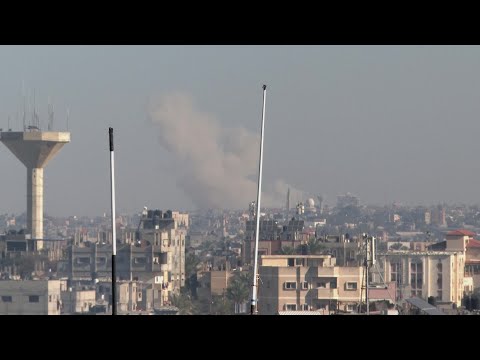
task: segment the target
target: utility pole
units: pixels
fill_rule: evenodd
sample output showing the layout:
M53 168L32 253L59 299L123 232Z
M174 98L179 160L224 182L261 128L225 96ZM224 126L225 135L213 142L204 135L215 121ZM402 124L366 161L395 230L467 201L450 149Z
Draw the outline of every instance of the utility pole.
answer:
M257 194L256 227L255 239L254 262L254 272L252 289L251 310L251 315L257 314L258 309L257 308L257 286L258 278L257 280L258 262L258 253L259 231L260 218L261 200L261 189L262 175L263 155L264 133L265 114L266 94L266 85L263 85L263 105L262 116L261 133L260 150L258 184Z
M110 168L111 190L111 211L112 233L112 243L113 247L112 256L112 315L117 315L116 287L116 227L115 218L116 220L115 211L115 193L114 170L114 151L113 132L113 128L109 127L109 136L110 158Z

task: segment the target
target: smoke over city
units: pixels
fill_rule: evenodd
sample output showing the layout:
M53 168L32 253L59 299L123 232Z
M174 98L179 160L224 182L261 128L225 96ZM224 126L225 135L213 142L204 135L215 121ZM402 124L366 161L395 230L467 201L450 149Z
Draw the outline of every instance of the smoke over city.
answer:
M195 108L192 99L187 95L178 93L163 96L150 105L150 115L152 123L158 126L160 144L172 155L175 166L175 174L178 185L198 208L222 208L239 209L247 207L249 202L256 200L260 135L240 127L230 128L224 127L210 114L205 113ZM262 182L262 204L269 207L280 206L285 206L287 188L290 186L280 179L270 183ZM291 187L291 194L297 194L293 198L304 199L304 193Z

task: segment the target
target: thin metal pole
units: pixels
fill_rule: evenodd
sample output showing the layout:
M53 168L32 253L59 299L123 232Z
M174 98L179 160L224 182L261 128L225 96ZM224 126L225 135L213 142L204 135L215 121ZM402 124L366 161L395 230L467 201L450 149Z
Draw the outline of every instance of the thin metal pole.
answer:
M366 315L369 315L369 286L368 282L369 260L369 241L370 237L367 237L366 240L366 260L365 265L366 269L365 273L366 291Z
M256 226L255 240L254 261L254 272L252 290L251 311L251 315L257 314L257 282L258 260L258 253L259 231L260 218L261 198L262 167L263 163L263 154L264 132L265 115L266 93L266 85L263 85L263 102L262 119L261 130L260 153L259 167L258 186L257 193Z
M112 233L112 243L113 247L112 258L112 315L117 315L116 287L116 260L115 262L116 254L116 229L115 218L116 220L115 211L115 193L114 170L114 151L113 132L113 128L109 127L109 132L110 158L110 167L111 189L111 211Z

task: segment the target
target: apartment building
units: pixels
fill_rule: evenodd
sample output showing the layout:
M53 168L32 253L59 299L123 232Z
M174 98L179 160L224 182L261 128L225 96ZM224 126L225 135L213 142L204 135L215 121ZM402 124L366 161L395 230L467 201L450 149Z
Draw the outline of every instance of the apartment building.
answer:
M380 253L377 256L377 265L380 273L386 281L391 281L396 282L397 294L397 300L406 299L412 297L417 297L426 300L431 296L435 298L438 303L450 303L460 307L464 291L464 278L465 256L464 252L460 251L426 251L422 252L400 251ZM382 280L375 274L371 274L374 282Z
M261 264L258 269L260 278L258 295L259 301L258 306L259 314L272 315L284 311L318 311L325 314L329 314L337 312L351 312L355 310L360 298L362 267L344 267L336 266L336 259L330 255L263 255L261 259Z
M61 311L61 292L63 286L65 286L63 281L59 280L4 280L0 282L0 315L60 315Z

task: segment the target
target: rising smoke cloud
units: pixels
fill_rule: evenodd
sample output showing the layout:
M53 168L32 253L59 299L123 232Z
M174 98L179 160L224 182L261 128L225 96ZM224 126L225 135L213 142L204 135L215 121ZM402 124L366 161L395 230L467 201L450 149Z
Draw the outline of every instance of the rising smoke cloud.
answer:
M175 163L175 173L178 185L198 208L215 208L244 209L248 207L249 202L256 199L257 186L259 146L260 136L241 127L229 128L221 126L213 116L195 109L192 99L188 95L178 93L162 96L150 105L150 120L158 127L160 144L172 155ZM262 181L262 205L271 207L278 206L285 206L288 184L281 180L277 180L269 185ZM290 186L292 192L304 199L304 193Z

